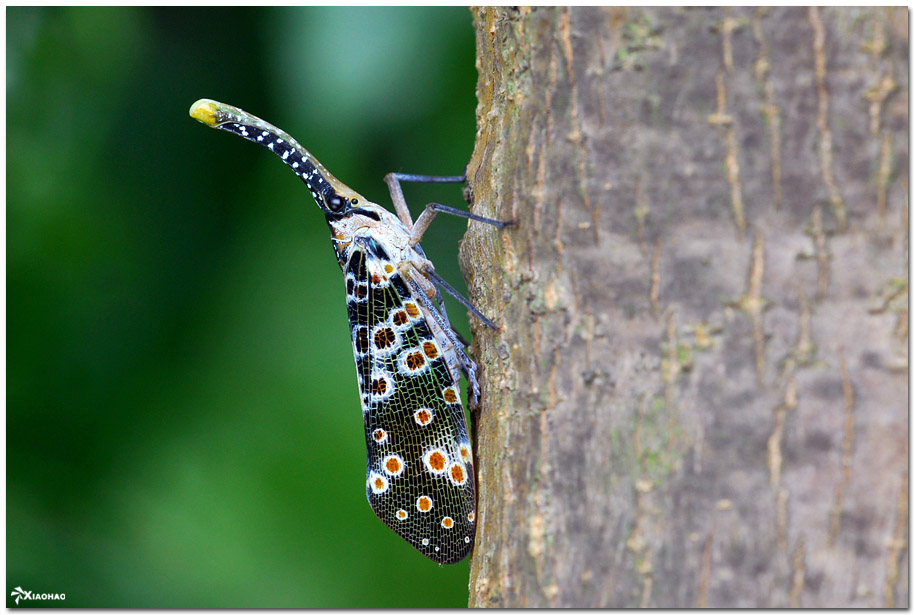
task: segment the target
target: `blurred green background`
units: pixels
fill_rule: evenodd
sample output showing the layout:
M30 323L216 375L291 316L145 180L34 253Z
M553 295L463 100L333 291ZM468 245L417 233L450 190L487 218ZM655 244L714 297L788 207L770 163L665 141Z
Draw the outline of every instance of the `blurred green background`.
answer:
M374 201L391 206L382 176L389 171L460 175L471 154L475 131L475 70L471 13L466 8L356 9L312 8L233 9L65 8L10 7L7 15L7 588L66 594L65 603L20 603L31 606L103 607L459 607L467 604L468 563L442 567L428 561L375 518L364 496L365 450L341 278L323 219L304 185L270 153L234 136L208 129L188 117L189 105L202 96L240 106L293 134L339 178ZM439 216L423 243L441 274L464 289L455 254L467 221ZM460 186L407 186L407 198L416 214L430 199L462 207ZM468 335L466 310L451 302L455 326Z

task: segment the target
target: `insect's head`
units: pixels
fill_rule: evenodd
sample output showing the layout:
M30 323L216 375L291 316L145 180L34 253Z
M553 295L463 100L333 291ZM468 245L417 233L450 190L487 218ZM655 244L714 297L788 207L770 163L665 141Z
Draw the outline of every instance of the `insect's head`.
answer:
M233 133L267 148L282 159L306 184L319 207L323 210L329 222L357 213L366 213L362 206L367 203L365 198L338 180L317 160L291 136L269 123L236 107L208 99L201 99L194 103L190 110L191 117L210 127Z
M343 218L354 214L363 212L362 206L368 204L364 197L341 184L339 188L332 186L328 182L328 188L325 192L313 193L318 204L325 213L325 215L329 222Z

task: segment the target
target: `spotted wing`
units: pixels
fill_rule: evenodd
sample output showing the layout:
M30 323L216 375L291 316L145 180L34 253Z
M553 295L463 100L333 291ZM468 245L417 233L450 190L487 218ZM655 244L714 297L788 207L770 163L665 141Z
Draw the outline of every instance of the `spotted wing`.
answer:
M445 565L463 560L472 547L475 531L475 497L471 448L458 384L446 365L441 341L436 340L412 291L382 247L371 239L353 241L345 268L348 307L365 427L367 451L367 497L376 516L428 558Z

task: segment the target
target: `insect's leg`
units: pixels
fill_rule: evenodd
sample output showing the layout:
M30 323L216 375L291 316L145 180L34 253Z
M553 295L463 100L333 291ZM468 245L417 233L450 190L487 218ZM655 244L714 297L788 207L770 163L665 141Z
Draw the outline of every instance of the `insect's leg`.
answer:
M419 183L463 183L466 179L466 175L458 176L434 176L394 173L389 173L385 178L397 215L408 228L413 228L413 221L405 200L400 183L401 181Z
M464 348L469 348L470 344L456 328L452 325L450 325L450 319L449 324L451 332L458 341L462 344ZM445 320L449 320L445 311L444 301L441 304L441 310Z
M420 240L422 236L427 229L438 212L446 213L460 217L478 221L495 226L500 229L514 224L513 220L505 221L501 221L488 218L477 215L470 212L437 203L429 203L416 221L411 230L410 246L415 246Z
M447 315L446 306L441 294L436 287L435 292L436 296L435 300L438 306L438 308L444 318L449 324L451 331L460 343L466 348L471 345L454 326L450 325L450 321Z
M422 272L433 281L456 299L476 316L484 324L494 330L498 330L500 328L484 315L467 299L463 296L431 268L427 268Z
M410 245L415 246L420 240L422 236L438 212L442 212L486 223L502 228L513 224L513 221L501 221L479 216L463 210L436 203L428 203L425 209L414 224L402 191L401 182L426 183L462 183L466 181L466 175L458 176L436 176L394 173L390 173L385 178L397 215L406 226L411 229L411 238Z
M476 375L476 365L458 344L458 342L463 343L465 347L469 345L458 339L457 333L444 316L436 310L435 305L419 282L423 275L416 275L405 278L413 289L417 298L428 308L429 314L433 321L430 325L433 329L441 332L449 341L459 363L458 367L468 379L468 395L472 409L478 407L480 394L479 384ZM452 372L453 377L457 378L457 374ZM429 283L426 279L424 283Z
M420 289L421 299L441 314L444 322L443 327L447 324L447 328L453 335L465 348L470 347L469 343L451 323L447 315L445 303L441 294L426 272L435 270L427 260L425 263L405 262L405 269L400 272L407 277L415 287Z

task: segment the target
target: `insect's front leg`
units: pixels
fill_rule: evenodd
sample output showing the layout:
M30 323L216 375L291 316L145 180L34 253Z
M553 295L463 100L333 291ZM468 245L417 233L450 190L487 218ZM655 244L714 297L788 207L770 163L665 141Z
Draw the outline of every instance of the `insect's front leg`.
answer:
M400 182L431 183L463 183L466 179L466 175L458 176L436 176L390 173L385 177L397 215L411 232L410 246L417 245L437 214L441 212L489 224L501 229L513 224L513 221L501 221L479 216L463 210L437 203L428 203L420 216L414 223L405 200Z
M415 226L405 200L400 182L427 183L462 183L466 181L466 175L458 176L435 176L395 173L389 173L384 179L388 186L395 209L398 216L408 229L412 229Z
M416 221L411 230L410 246L414 246L419 242L422 236L427 229L438 212L441 212L489 224L500 229L513 225L515 221L501 221L480 216L473 213L441 204L432 202L427 204L423 212Z

